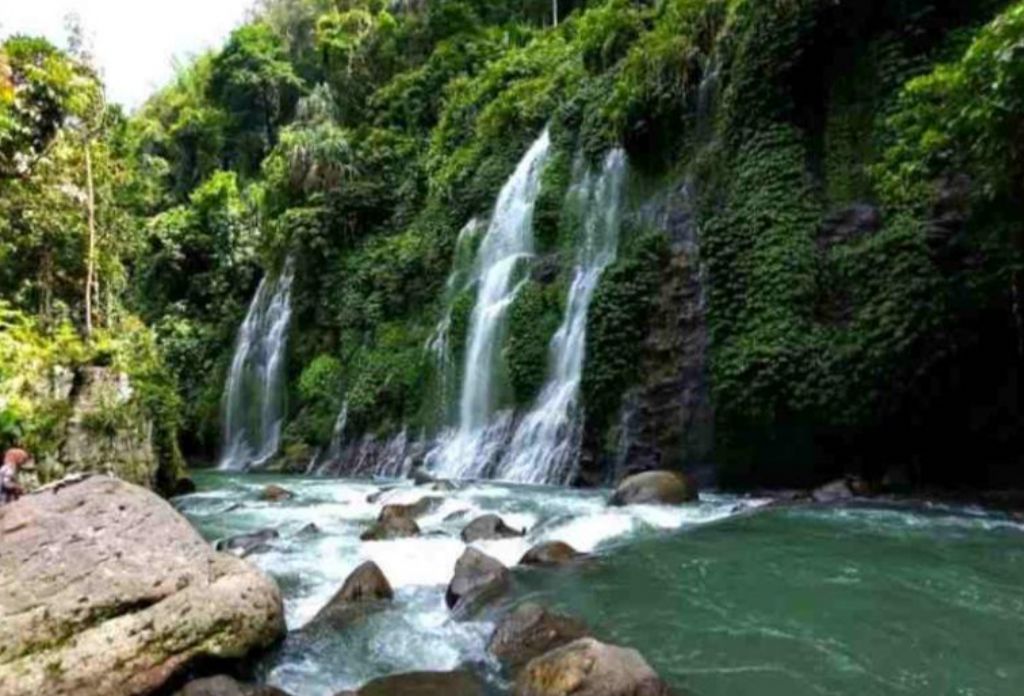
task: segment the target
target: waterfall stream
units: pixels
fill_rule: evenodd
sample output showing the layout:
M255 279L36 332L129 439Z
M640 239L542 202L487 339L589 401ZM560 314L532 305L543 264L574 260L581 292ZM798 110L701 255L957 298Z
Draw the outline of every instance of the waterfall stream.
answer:
M573 475L578 454L581 425L577 407L580 381L583 367L588 311L602 273L616 258L620 227L622 194L627 162L624 150L615 149L606 156L599 174L587 169L580 180L570 191L571 202L582 212L582 227L577 245L577 257L574 277L568 293L563 321L551 341L549 358L548 379L534 408L521 420L498 474L499 479L525 483L546 484L567 484Z
M294 276L293 262L289 259L281 273L273 279L266 275L260 283L238 334L235 350L226 385L223 406L223 423L222 450L219 469L240 470L261 466L278 451L284 412L284 374L285 350L291 313L291 292Z
M491 220L476 256L474 274L477 284L476 302L470 319L459 408L458 427L430 457L435 469L444 476L454 478L480 477L497 453L494 444L495 415L501 383L500 354L506 331L508 309L518 292L523 262L533 254L533 210L540 188L540 179L550 151L550 137L547 128L530 148L500 192Z

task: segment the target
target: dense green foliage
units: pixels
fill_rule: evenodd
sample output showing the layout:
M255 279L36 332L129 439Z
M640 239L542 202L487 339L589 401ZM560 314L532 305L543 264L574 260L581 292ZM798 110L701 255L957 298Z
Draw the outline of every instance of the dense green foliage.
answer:
M595 162L612 146L625 146L634 170L667 186L693 181L719 460L728 481L793 482L872 465L919 461L942 446L925 442L929 425L953 423L989 384L1011 381L998 404L961 427L999 444L989 455L1013 459L1020 336L1021 213L1024 176L1024 6L1020 2L931 0L691 0L562 2L558 28L551 26L549 3L445 0L390 5L374 0L264 0L255 20L235 31L222 49L196 59L130 119L103 105L86 64L34 39L11 39L0 52L0 291L15 324L41 345L64 341L81 322L83 216L78 197L83 139L91 143L98 183L100 315L107 331L142 318L157 337L154 361L167 371L161 414L184 431L189 451L209 457L217 446L218 407L234 335L261 273L275 273L289 255L297 267L289 360L288 447L305 452L325 444L341 404L347 402L353 433L429 432L451 420L451 378L458 377L473 294L457 235L470 218L487 219L497 192L533 138L548 125L554 142L534 220L538 259L512 307L503 363L514 405L529 405L544 382L550 338L559 323L578 222L564 206L576 161ZM607 430L616 422L623 394L647 378L638 370L667 259L683 252L646 223L627 230L619 259L601 280L590 314L582 394L589 429ZM450 316L446 363L425 350L444 315ZM0 429L12 427L9 405L0 415ZM996 422L1002 406L1013 422Z

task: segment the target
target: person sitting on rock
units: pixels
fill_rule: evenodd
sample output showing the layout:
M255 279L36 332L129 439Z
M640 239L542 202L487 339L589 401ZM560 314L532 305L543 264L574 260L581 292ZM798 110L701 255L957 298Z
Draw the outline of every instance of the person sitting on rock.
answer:
M0 505L15 501L23 495L25 491L18 481L19 472L22 467L31 461L31 457L24 449L12 448L5 453L2 467L0 467Z

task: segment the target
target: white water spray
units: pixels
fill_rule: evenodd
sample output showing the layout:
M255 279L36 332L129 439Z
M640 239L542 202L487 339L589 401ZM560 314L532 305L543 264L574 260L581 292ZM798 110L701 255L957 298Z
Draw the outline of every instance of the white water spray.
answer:
M294 275L293 262L288 258L281 274L272 280L265 276L259 286L239 331L235 351L226 385L223 406L223 428L222 453L219 468L237 470L261 466L278 451L284 412L284 360L291 309L290 299Z
M497 474L498 478L517 482L541 484L567 484L574 474L579 450L581 426L577 405L584 358L588 311L603 271L616 259L621 217L622 192L627 163L624 151L617 149L607 154L599 175L588 169L581 180L570 192L582 213L582 227L573 282L569 290L563 322L550 343L548 379L534 408L521 422Z
M492 434L502 380L500 353L506 333L508 311L522 283L520 276L523 262L533 254L533 211L540 189L540 179L550 151L550 137L547 128L530 148L500 192L492 218L476 256L474 276L477 282L476 302L471 316L464 365L458 427L430 458L435 468L445 477L460 478L481 476L496 455Z

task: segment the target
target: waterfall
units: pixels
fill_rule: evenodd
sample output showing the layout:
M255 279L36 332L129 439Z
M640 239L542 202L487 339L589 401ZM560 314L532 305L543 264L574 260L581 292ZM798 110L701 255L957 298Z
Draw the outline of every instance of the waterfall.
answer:
M550 150L550 137L546 129L532 145L500 192L491 220L480 244L473 269L477 292L469 326L458 415L458 427L429 458L433 467L444 476L458 478L481 476L496 453L493 444L494 418L503 377L500 367L500 353L506 332L507 311L523 281L518 280L523 264L533 253L533 209L540 190L540 178Z
M290 299L294 274L293 263L289 257L282 272L273 279L264 276L251 303L246 317L239 330L234 355L226 384L223 405L223 435L220 468L238 470L262 465L278 451L284 412L284 375L285 349L291 312Z
M623 186L626 170L626 157L624 151L617 149L607 154L599 175L588 169L580 182L569 191L574 203L583 213L574 277L567 296L565 316L550 344L548 378L534 408L521 421L498 473L498 478L525 483L566 484L572 479L578 455L582 423L577 412L579 387L583 368L588 311L602 273L615 260L618 244Z
M450 338L452 315L454 304L460 293L469 287L473 281L473 266L475 249L484 224L477 218L473 218L460 231L456 241L452 270L446 282L445 291L443 300L444 310L442 317L425 345L426 352L433 356L437 378L437 403L441 405L443 413L442 423L450 423L451 408L453 400L452 385L457 375L450 348Z

